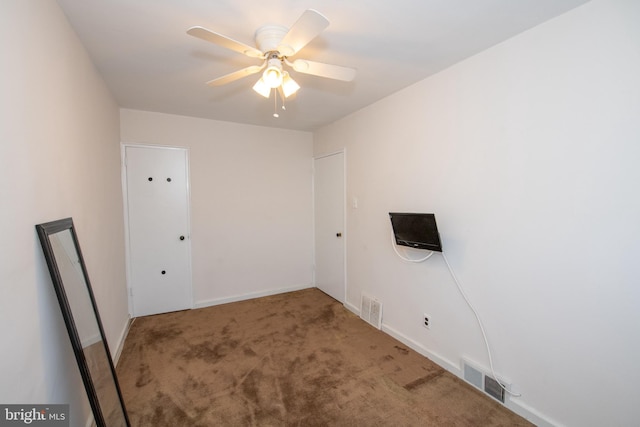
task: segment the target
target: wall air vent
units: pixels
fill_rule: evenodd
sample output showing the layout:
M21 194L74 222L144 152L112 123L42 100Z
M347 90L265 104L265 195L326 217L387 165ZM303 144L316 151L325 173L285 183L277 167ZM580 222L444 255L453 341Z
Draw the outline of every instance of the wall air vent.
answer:
M382 303L374 298L367 295L363 293L361 297L361 302L360 317L368 323L378 329L381 329Z
M484 374L479 370L463 361L463 377L465 380L479 389L482 389L483 381Z
M510 390L510 384L509 384L502 380L499 382L491 376L469 362L465 359L462 359L463 375L463 379L480 390L502 403L505 403L505 396L506 392L502 387L503 386Z
M485 375L484 382L484 392L493 397L500 402L504 403L505 399L505 391L502 387L500 383L493 378Z

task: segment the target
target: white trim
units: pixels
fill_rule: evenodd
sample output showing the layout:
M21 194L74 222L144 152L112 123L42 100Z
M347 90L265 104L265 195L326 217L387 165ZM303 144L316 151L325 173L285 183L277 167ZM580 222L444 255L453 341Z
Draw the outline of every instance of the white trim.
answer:
M315 201L315 162L316 158L312 156L311 161L311 170L312 174L311 179L311 212L312 216L311 239L312 244L311 275L311 282L315 287L316 283L316 245L315 230L316 226Z
M133 307L130 284L131 284L131 275L129 261L130 257L129 240L128 201L127 181L126 172L126 150L127 144L121 142L121 182L123 198L123 210L125 242L125 268L126 290L128 306L128 312L131 317L133 311Z
M91 411L90 413L85 424L86 427L92 427L96 426L94 419L93 414Z
M348 302L344 302L344 307L359 317L360 315L360 311L357 307L352 304Z
M127 337L131 326L133 322L133 318L128 318L120 334L115 351L112 357L114 366L117 366L120 357Z
M515 413L521 416L529 421L539 427L563 427L563 424L556 422L541 414L536 410L527 405L520 400L509 399L505 405L506 406Z
M346 147L345 147L338 150L330 152L317 155L316 154L313 158L314 160L329 157L338 154L344 154L346 151Z
M81 348L85 348L94 344L98 342L102 341L102 337L99 332L91 336L81 340Z
M409 338L395 329L386 324L382 323L382 331L386 333L409 347L435 363L458 377L462 377L462 373L457 363L454 363L447 359L431 351L417 342Z
M257 298L274 295L306 289L313 288L313 285L300 285L290 287L250 293L236 295L228 297L218 298L196 302L194 305L194 309L202 308L224 304Z
M347 227L347 214L349 205L347 195L347 149L345 146L341 151L343 155L343 238L344 242L343 249L343 262L344 268L343 272L344 292L344 297L343 301L347 302L347 286L348 288L347 279L347 253L348 241L349 235Z
M462 378L462 372L458 365L439 355L429 350L425 347L396 330L383 322L380 330L391 336L412 349L458 377ZM357 307L350 303L347 303L343 305L349 310L358 316L360 316L360 311Z

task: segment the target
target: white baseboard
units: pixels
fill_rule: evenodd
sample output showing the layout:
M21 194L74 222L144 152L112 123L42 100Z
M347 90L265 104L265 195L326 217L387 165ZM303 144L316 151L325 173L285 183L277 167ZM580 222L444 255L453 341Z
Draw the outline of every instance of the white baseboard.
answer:
M130 327L132 323L133 319L128 318L124 325L119 337L115 350L111 349L113 353L112 359L114 365L116 367L123 349L126 338L129 332Z
M464 380L461 367L457 364L431 351L383 322L381 330L427 358L456 376ZM562 427L562 425L541 414L536 410L517 399L508 399L503 406L526 419L539 427ZM360 315L360 309L348 302L343 305L349 310L358 316Z
M509 399L507 407L511 410L529 421L534 424L538 427L563 427L563 425L557 422L552 420L545 416L541 414L536 410L527 405L519 400L513 399Z
M383 323L382 326L382 331L386 333L409 347L420 354L427 358L458 377L462 377L462 372L459 365L454 363L443 357L431 351L415 341L407 337L393 328Z
M345 302L344 304L345 308L346 308L358 316L360 315L360 309L348 302Z
M431 351L425 347L383 322L381 330L388 335L390 335L408 347L424 356L425 357L453 374L458 377L462 377L462 372L458 365ZM349 310L360 317L360 309L348 302L343 305Z
M194 305L194 309L241 301L284 293L296 291L313 287L313 285L302 285L298 286L288 287L250 293L221 298L212 299L203 301L196 302Z
M93 415L94 414L90 414L88 419L87 420L85 424L86 427L96 427L96 424Z
M382 325L381 330L409 347L435 363L459 377L461 377L462 373L459 366L429 350L417 342L407 337L403 334L383 322ZM358 316L360 315L360 311L357 307L350 303L346 302L343 306Z

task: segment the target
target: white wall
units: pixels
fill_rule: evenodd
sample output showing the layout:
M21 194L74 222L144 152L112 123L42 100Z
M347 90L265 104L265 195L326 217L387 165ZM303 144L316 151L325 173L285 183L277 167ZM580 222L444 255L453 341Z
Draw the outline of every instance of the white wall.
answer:
M451 279L440 254L421 264L407 264L396 257L390 245L389 211L435 211L446 254L483 319L492 345L497 372L513 382L522 395L506 405L540 423L575 426L636 425L639 418L640 346L640 208L640 1L597 0L530 30L314 133L316 155L347 147L347 198L358 197L358 209L348 209L348 303L358 307L361 290L384 301L384 327L455 372L463 356L486 367L488 362L478 326ZM423 312L432 315L431 331L420 326Z
M164 114L122 109L121 114L122 143L141 143L185 147L189 148L191 189L191 239L194 299L196 306L203 306L264 295L311 286L312 244L312 212L311 191L312 133L268 128Z
M122 199L120 183L119 128L118 108L57 4L52 1L24 0L0 1L0 50L2 54L2 77L0 81L0 233L0 351L1 403L71 403L72 425L83 425L89 414L89 407L35 230L35 224L73 216L112 352L115 352L128 321L125 278Z

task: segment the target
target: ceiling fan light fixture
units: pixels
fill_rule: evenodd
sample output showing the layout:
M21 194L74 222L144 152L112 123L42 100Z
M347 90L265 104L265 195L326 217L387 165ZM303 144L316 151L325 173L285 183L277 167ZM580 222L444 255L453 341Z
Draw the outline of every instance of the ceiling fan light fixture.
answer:
M269 98L271 91L271 87L267 84L265 83L264 78L260 78L255 84L252 89L259 94L266 98Z
M276 58L268 59L268 65L266 69L263 74L263 80L269 87L274 88L278 87L282 84L283 78L282 64L280 60Z
M270 98L271 89L275 89L274 94L274 101L277 107L278 94L283 102L282 109L284 109L284 100L298 91L300 87L283 68L284 63L295 71L304 74L348 82L355 78L356 70L351 68L328 64L302 59L297 59L292 62L287 59L294 56L320 34L329 24L329 20L316 10L307 9L292 26L288 28L280 25L265 25L257 29L254 38L256 48L216 32L198 26L189 28L186 32L192 36L253 58L258 58L262 60L261 65L253 65L208 81L207 86L219 86L233 82L247 76L262 72L262 77L253 85L253 90L265 98Z
M288 72L284 72L283 75L282 88L285 99L286 98L295 93L301 88L290 76Z

